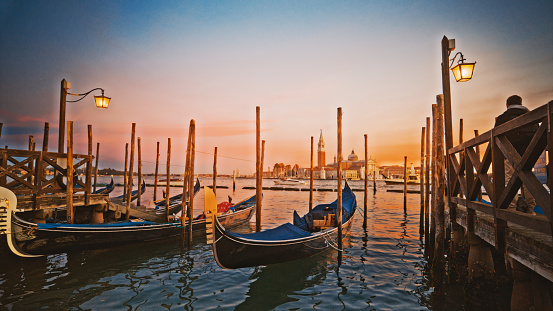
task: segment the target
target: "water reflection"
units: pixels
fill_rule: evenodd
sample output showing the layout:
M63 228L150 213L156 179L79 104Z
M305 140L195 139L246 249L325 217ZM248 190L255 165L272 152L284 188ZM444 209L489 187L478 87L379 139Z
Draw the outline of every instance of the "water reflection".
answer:
M329 251L323 253L296 261L256 268L250 277L253 281L249 286L246 300L237 306L235 310L271 310L279 306L288 302L299 301L294 296L307 289L323 283L325 281L327 272L327 266L332 259L332 255Z

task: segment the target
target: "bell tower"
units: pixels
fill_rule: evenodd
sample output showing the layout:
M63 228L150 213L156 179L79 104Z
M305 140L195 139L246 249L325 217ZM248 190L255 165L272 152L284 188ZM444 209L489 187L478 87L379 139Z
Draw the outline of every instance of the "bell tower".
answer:
M318 143L317 156L317 165L319 168L323 168L326 164L325 153L325 145L322 133L322 129L321 128L320 138Z

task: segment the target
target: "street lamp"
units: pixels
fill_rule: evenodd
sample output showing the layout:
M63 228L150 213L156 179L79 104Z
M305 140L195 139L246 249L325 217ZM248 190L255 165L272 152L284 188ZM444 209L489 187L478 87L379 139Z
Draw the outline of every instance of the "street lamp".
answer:
M64 79L61 81L60 104L59 132L58 149L58 153L63 153L64 149L65 120L66 110L66 102L77 102L83 99L92 92L97 90L101 90L101 96L94 96L96 105L99 108L108 108L111 98L104 96L104 90L101 88L96 88L82 94L72 93L68 93L68 88L69 90L72 84ZM82 96L79 99L71 101L66 100L67 95L78 96Z
M441 41L442 53L442 83L444 99L445 139L446 145L446 150L447 150L453 147L452 123L451 108L451 102L450 79L449 70L453 71L453 73L457 82L465 82L471 79L473 74L473 70L476 63L466 63L462 53L458 52L451 61L451 64L449 58L451 51L455 50L455 39L448 39L445 35ZM460 58L457 65L452 68L452 66L458 55Z
M457 82L465 82L471 79L473 74L474 67L476 63L477 62L469 63L465 63L464 61L466 60L461 52L458 52L453 58L450 65L449 66L454 75ZM452 67L453 64L455 60L460 54L460 56L459 60L456 66Z

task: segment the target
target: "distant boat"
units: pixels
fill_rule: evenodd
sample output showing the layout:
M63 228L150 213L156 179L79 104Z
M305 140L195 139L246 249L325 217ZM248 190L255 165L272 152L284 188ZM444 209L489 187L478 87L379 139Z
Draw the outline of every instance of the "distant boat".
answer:
M307 182L295 179L291 179L287 178L289 179L282 179L276 180L275 179L274 184L279 185L295 186L296 185L305 185L306 183Z
M171 178L169 181L170 186L174 186L181 187L184 185L184 179L176 178ZM158 180L157 185L160 186L166 186L167 184L167 179L160 179L162 180Z
M106 187L98 189L97 190L92 193L94 194L107 194L111 193L114 189L114 183L113 176L111 176L111 181Z
M420 185L420 177L415 172L414 166L415 165L411 164L410 174L407 177L407 184L410 185ZM402 178L388 178L384 180L387 186L388 185L403 185L406 181Z
M169 215L172 215L176 213L181 210L182 202L182 192L169 198ZM156 214L165 214L166 200L165 198L162 199L154 202ZM200 182L198 178L197 180L194 187L194 196L199 192L200 188Z
M115 197L110 199L111 202L119 204L124 204L122 203L126 202L126 197L125 197L122 195ZM139 190L138 189L131 192L131 202L136 199L138 198L138 192ZM146 185L144 181L143 181L141 186L140 189L140 193L142 194L144 193L146 189Z

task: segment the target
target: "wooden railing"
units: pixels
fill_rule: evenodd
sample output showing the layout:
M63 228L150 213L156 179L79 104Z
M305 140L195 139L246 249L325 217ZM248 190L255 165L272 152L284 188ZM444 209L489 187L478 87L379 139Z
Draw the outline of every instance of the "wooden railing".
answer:
M67 154L50 152L20 150L12 149L0 149L0 186L10 189L17 195L31 196L34 200L33 210L40 208L40 201L48 196L65 193L66 186L63 180L67 175ZM74 177L73 190L74 193L85 193L85 202L89 201L92 187L91 188L92 161L94 157L89 155L74 154L72 159L74 170L83 169L86 175L84 182Z
M448 173L449 179L448 190L451 213L455 217L457 204L467 207L467 230L474 232L474 216L477 211L493 216L495 224L495 235L496 249L505 249L505 231L509 222L552 236L552 204L553 196L549 193L547 188L552 189L552 179L549 175L545 186L538 179L532 170L541 154L546 150L552 150L553 145L552 128L553 117L552 112L553 108L551 102L448 150ZM542 209L545 215L519 212L508 208L513 199L523 184L533 196L537 205ZM507 134L530 125L538 125L537 130L530 142L524 154L520 155L509 140ZM505 181L505 169L504 158L512 165L514 172L511 179ZM478 199L481 194L482 185L485 190L492 204L487 204ZM548 162L547 171L552 172L552 154L548 151ZM481 157L479 152L480 147L486 148Z

